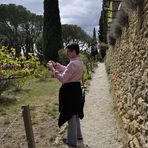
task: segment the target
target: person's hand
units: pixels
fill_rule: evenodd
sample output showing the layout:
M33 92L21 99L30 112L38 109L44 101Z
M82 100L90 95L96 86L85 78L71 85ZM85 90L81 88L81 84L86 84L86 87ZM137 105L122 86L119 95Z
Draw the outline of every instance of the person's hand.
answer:
M52 71L54 69L55 63L54 61L48 61L47 65Z
M47 66L48 64L48 68L52 70L54 68L52 63L48 63Z
M55 73L54 69L51 74L51 78L54 78L55 74Z
M55 70L53 70L51 74L51 77L54 78L56 74L59 74L59 72Z
M50 62L54 65L55 65L57 64L53 61L52 60L48 61Z

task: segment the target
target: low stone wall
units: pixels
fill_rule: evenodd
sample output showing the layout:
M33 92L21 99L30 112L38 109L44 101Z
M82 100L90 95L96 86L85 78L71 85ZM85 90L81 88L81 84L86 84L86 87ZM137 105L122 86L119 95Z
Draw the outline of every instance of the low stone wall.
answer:
M148 0L144 0L144 4L142 9L138 7L134 10L128 10L129 18L129 26L122 28L122 33L121 37L117 39L114 47L110 47L107 52L106 61L106 66L109 78L111 85L111 91L118 108L118 110L124 124L124 128L127 134L128 144L128 148L148 148Z

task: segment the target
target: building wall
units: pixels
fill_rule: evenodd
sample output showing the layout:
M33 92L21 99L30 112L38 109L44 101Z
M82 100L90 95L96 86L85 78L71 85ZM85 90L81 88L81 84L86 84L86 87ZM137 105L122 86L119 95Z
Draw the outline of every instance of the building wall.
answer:
M122 28L122 33L121 37L117 39L114 47L110 47L107 52L106 63L106 67L111 87L111 91L113 95L114 100L118 108L118 110L124 124L124 128L126 132L128 141L128 148L148 148L148 0L144 0L144 3L141 10L139 6L135 9L128 9L129 21L129 26Z

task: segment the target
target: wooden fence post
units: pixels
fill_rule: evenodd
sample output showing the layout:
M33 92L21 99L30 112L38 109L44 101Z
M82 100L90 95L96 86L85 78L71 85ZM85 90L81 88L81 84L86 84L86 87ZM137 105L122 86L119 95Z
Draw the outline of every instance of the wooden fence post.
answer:
M24 123L26 134L28 146L28 148L35 148L35 144L33 132L31 118L30 114L29 105L25 106L22 106L23 112L23 117Z

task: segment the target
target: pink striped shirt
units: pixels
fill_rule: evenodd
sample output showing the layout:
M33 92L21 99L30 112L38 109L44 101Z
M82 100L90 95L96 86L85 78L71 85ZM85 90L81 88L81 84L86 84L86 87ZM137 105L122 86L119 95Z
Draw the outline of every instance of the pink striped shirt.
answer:
M59 71L55 73L54 77L58 79L60 82L64 84L65 83L74 82L78 82L82 79L83 71L83 63L81 59L77 57L78 58L71 59L68 65L66 66L59 64L57 64L56 68L55 66L56 71Z

